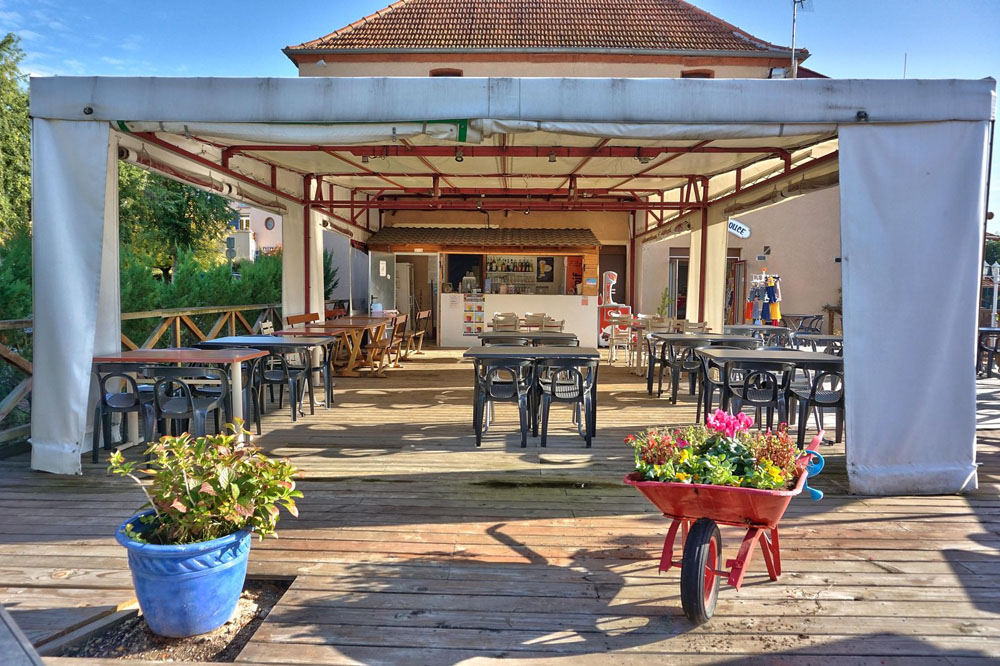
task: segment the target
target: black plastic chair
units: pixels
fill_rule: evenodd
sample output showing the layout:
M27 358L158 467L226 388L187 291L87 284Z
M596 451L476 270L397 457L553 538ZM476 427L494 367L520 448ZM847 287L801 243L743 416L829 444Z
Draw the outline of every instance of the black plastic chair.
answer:
M700 414L704 413L706 420L711 411L712 404L715 391L719 391L719 400L720 408L724 410L728 409L729 403L729 395L726 389L726 379L724 373L724 365L698 353L696 348L695 353L700 359L702 366L701 375L701 389L698 414L696 418L696 423L702 423ZM729 341L723 345L712 345L706 348L717 349L758 349L761 341L752 337L747 337L745 341Z
M224 414L226 423L233 420L228 408L229 380L227 373L219 368L203 367L170 368L159 366L145 368L144 372L156 380L153 392L153 403L156 419L171 420L176 433L176 424L184 422L183 430L188 430L187 426L190 421L190 432L194 437L204 436L207 431L206 423L208 412L215 412L217 420L220 412ZM222 387L217 396L199 397L188 380L205 380L217 382Z
M794 364L775 362L746 362L727 363L726 380L726 389L730 396L732 413L739 413L745 404L755 408L755 420L760 430L762 425L761 418L762 410L766 409L768 430L773 428L774 411L778 412L779 423L787 423L787 402L790 384L794 368Z
M541 423L541 447L547 446L547 431L550 408L554 401L574 404L574 418L580 434L585 440L587 448L591 447L595 421L595 407L593 403L593 387L596 381L599 361L595 359L574 359L542 359L537 362L535 370L540 400L539 408Z
M259 374L261 366L257 358L241 363L243 413L241 417L244 422L244 427L248 429L252 424L256 424L256 430L258 435L262 434L261 425L261 416L259 386ZM221 383L211 385L191 385L197 397L218 397L222 390ZM237 351L243 351L242 347ZM231 409L231 402L228 408Z
M653 396L653 379L656 372L656 367L660 362L659 348L665 343L649 334L645 334L645 342L647 353L647 395Z
M280 410L283 406L284 392L288 387L291 418L293 422L297 420L301 400L304 396L304 391L308 388L310 403L310 413L315 414L315 398L312 374L308 364L297 365L289 362L283 353L273 353L264 360L264 364L260 372L260 392L267 386L271 402L274 402L274 387L278 386L278 406ZM262 411L266 411L266 406L261 396L259 401Z
M690 388L690 394L695 396L696 386L701 374L702 366L701 362L695 351L695 347L689 344L679 344L671 342L667 342L662 345L660 352L657 397L662 397L663 377L667 369L670 369L672 390L671 403L676 404L681 373L688 373Z
M104 450L110 450L112 446L112 414L116 413L121 414L134 413L138 414L144 442L150 442L155 436L153 397L152 391L142 389L132 375L140 371L136 365L124 363L96 364L95 373L97 378L99 395L94 414L92 446L92 462L97 463L100 440L103 432ZM109 384L114 381L120 383L118 390L112 390Z
M478 362L475 374L477 385L474 406L474 422L477 447L481 446L483 433L488 431L493 402L510 402L518 405L521 434L521 447L526 448L531 415L530 402L530 394L534 381L534 362L530 360L502 359L485 359Z
M805 389L797 388L793 389L793 393L799 404L797 444L799 449L803 448L809 409L813 408L818 430L823 430L822 415L822 409L832 407L836 409L836 427L835 441L839 443L842 439L845 406L844 397L844 380L842 371L817 371L811 386ZM829 378L829 387L824 386Z

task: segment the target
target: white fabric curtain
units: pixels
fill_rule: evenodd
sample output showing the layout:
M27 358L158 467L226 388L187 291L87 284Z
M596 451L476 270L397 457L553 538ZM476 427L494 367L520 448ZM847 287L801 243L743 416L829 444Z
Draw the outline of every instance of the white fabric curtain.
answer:
M855 125L840 128L840 176L847 427L847 465L852 492L866 494L953 493L977 488L975 457L975 387L974 366L986 181L988 122L945 122L907 125Z
M91 416L92 355L120 351L120 334L116 139L106 123L47 120L35 118L32 123L33 235L34 277L34 352L32 418L32 468L60 474L81 474L80 454L91 447L86 427Z

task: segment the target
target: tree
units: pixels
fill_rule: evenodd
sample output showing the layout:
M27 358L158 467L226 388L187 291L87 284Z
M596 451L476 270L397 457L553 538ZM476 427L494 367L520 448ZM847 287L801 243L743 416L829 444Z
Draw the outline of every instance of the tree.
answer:
M31 187L30 180L30 122L28 112L28 94L25 87L25 76L20 70L19 65L24 56L18 36L8 32L0 41L0 244L4 243L18 229L26 229L30 220Z
M984 255L984 261L991 265L995 262L1000 260L1000 241L996 240L988 240L985 242Z
M131 246L137 254L147 257L151 266L160 270L166 281L170 279L182 251L190 251L194 257L210 265L219 253L219 243L230 229L229 224L235 215L225 198L149 172L125 163L119 163L120 236L123 244Z

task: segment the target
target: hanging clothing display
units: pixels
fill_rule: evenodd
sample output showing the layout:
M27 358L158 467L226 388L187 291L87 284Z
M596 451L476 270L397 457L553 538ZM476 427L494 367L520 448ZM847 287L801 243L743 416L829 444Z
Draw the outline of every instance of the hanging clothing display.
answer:
M764 273L753 277L748 293L744 313L745 322L759 325L763 324L780 325L781 320L780 303L781 299L780 282L780 276Z

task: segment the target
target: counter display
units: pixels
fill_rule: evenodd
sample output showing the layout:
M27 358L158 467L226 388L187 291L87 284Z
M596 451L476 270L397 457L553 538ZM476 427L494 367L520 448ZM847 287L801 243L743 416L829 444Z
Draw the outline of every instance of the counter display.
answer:
M481 327L481 331L490 331L494 312L513 312L523 317L526 312L543 313L554 319L565 321L565 331L576 334L582 346L596 347L598 334L598 300L595 296L526 294L476 294L444 293L440 296L440 321L441 343L442 347L469 347L469 336L476 336L476 329ZM482 323L475 320L482 315Z

